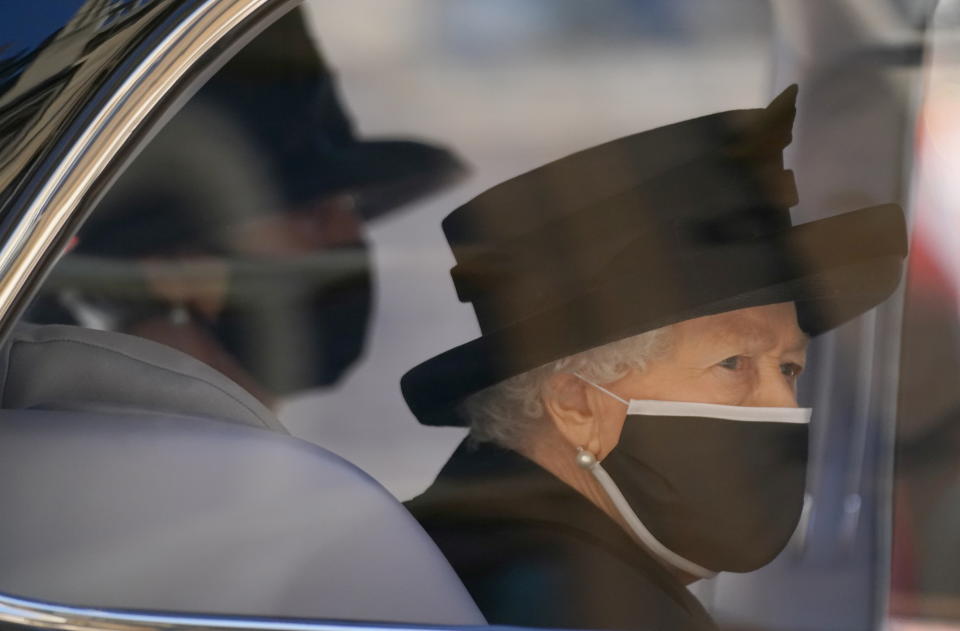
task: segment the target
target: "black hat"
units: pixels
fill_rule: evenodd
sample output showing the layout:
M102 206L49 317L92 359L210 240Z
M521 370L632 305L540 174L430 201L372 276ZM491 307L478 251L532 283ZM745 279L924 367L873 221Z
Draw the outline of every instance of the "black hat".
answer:
M457 262L451 273L460 299L473 305L483 335L410 369L400 380L404 398L420 422L431 425L463 425L454 409L470 394L557 359L683 320L752 306L794 301L801 327L812 336L834 327L885 300L898 284L907 247L904 215L897 204L874 206L793 227L788 209L799 202L792 172L783 168L782 150L791 142L797 88L791 85L766 108L723 112L639 133L573 154L500 184L452 212L442 223Z
M303 10L299 7L280 18L229 61L195 97L197 101L211 100L226 114L237 118L258 142L288 205L296 207L328 195L347 192L354 197L354 209L365 220L370 220L447 186L466 174L466 167L454 153L445 147L415 139L359 137L340 97L334 70L329 67L309 32Z
M466 174L466 167L454 153L440 146L410 139L360 139L337 91L335 75L310 35L303 8L297 7L266 28L210 79L128 169L86 222L78 251L115 256L167 255L182 250L220 253L228 226L251 219L251 212L226 202L222 192L206 197L186 174L197 174L205 181L224 181L209 175L235 169L233 138L202 127L211 117L223 120L247 139L281 198L277 204L254 211L261 214L300 210L325 198L344 193L352 197L351 211L366 221L394 211L415 200L441 190ZM206 156L196 150L196 136L202 133L211 148ZM156 178L156 171L162 167L175 172L176 178ZM243 183L229 182L231 190L243 189ZM218 154L217 164L210 164L209 152Z

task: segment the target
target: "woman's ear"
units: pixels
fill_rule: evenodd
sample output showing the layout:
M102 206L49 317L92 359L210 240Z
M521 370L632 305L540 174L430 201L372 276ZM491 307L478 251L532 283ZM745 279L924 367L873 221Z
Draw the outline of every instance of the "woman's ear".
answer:
M557 431L573 448L582 447L602 458L613 445L603 445L604 425L611 421L611 412L616 413L603 399L604 395L575 375L568 373L557 373L548 378L541 393L541 399L547 417Z

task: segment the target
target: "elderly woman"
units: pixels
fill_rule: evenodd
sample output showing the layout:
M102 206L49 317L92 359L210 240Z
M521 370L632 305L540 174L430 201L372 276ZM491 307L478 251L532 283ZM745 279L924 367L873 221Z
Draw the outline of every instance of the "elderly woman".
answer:
M441 548L492 624L619 629L710 629L714 625L684 585L720 571L752 571L771 561L786 545L798 521L803 501L809 410L797 408L796 381L804 366L807 340L881 302L897 284L906 247L902 210L888 204L792 227L788 209L798 202L791 172L783 170L782 149L790 142L796 90L791 87L765 109L724 112L623 138L554 162L489 190L445 218L444 229L458 262L452 274L460 299L472 302L484 335L416 366L401 381L407 402L422 424L470 426L470 434L427 491L408 506Z

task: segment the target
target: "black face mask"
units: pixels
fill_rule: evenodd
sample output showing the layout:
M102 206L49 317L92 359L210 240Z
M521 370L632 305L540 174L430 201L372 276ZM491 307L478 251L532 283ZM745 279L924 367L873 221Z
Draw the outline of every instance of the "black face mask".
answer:
M749 572L771 562L788 543L800 518L804 498L810 409L797 408L749 407L663 401L625 400L601 388L628 406L628 412L618 445L600 463L582 457L577 460L594 474L638 539L664 562L699 577L708 577L720 571Z
M285 261L251 261L232 265L230 289L223 309L208 326L223 347L263 386L272 393L281 395L313 387L325 387L335 384L355 362L363 351L372 308L372 273L366 244L359 243Z
M329 387L342 378L363 352L372 311L373 276L369 247L361 240L343 246L282 258L260 258L219 255L214 258L226 269L227 284L222 308L211 316L188 310L186 317L213 336L223 351L235 360L265 390L277 396L315 387ZM52 292L31 305L31 320L42 323L75 323L127 331L138 323L158 316L171 317L174 305L157 294L138 263L126 259L73 254L56 267L46 290ZM190 269L190 261L168 260L178 274ZM196 278L186 275L180 281L188 288ZM95 315L98 322L88 321Z

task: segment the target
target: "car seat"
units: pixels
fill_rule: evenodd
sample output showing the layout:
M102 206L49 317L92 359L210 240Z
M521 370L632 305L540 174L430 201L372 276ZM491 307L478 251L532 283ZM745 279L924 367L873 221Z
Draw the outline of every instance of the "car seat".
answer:
M284 434L270 412L228 379L180 352L129 336L65 326L19 326L0 349L0 534L0 592L69 605L146 610L455 625L484 624L479 611L435 545L404 508L373 479L331 452Z

